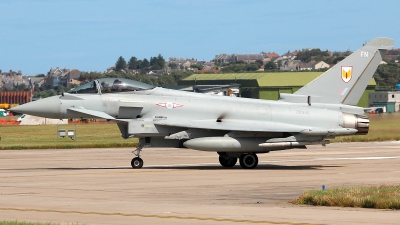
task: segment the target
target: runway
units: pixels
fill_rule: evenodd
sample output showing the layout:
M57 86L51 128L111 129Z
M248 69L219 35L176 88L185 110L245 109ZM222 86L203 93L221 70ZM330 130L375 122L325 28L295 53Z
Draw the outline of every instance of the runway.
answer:
M290 150L259 154L259 165L256 169L246 170L237 165L233 168L224 168L219 165L217 154L186 149L145 149L141 155L144 161L144 168L137 170L131 169L130 161L133 156L129 148L41 150L0 150L0 220L14 220L36 222L52 222L62 224L227 224L392 224L398 224L400 220L400 211L352 208L301 206L289 204L306 190L321 189L322 184L328 188L335 187L374 185L400 185L400 142L374 142L372 143L344 143L330 144L325 147L319 146L311 146L306 149Z

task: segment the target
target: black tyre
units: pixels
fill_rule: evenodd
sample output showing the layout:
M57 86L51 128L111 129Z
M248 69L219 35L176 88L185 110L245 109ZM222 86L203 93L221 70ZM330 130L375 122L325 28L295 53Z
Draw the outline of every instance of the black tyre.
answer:
M143 166L143 160L141 158L137 157L136 157L132 159L131 164L132 168L137 169L142 168Z
M219 160L220 164L224 167L231 167L235 166L237 162L237 158L235 157L219 156Z
M258 158L256 154L252 153L253 154L242 154L240 157L240 164L242 168L246 169L250 169L255 168L258 164Z

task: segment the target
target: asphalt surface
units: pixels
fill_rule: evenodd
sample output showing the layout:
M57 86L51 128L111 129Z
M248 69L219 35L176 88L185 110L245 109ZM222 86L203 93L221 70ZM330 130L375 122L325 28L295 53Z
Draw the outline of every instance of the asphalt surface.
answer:
M133 156L130 148L86 149L42 150L0 150L0 220L13 220L37 222L52 222L62 224L249 224L257 223L264 224L400 224L400 210L385 210L330 207L298 206L289 203L302 194L305 190L336 187L375 185L400 185L400 142L370 143L331 144L326 147L318 146L311 146L307 149L282 151L259 155L259 166L255 169L249 170L241 169L239 165L228 169L219 166L217 154L183 149L145 149L142 153L144 164L143 169L131 169L130 161Z

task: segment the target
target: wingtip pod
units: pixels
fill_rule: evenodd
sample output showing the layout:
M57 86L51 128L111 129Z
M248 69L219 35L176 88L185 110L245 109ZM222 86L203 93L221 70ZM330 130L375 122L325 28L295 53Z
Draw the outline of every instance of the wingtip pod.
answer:
M372 40L363 46L372 46L382 50L384 49L389 50L393 48L394 40L389 38L383 37L379 37Z

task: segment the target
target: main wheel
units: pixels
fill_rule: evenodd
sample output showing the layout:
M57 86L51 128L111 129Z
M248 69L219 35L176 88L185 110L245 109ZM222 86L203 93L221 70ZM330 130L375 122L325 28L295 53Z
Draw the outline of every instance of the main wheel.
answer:
M236 162L237 164L237 159L236 157L220 156L219 155L219 160L220 164L224 167L231 167L235 166Z
M242 168L246 169L250 169L255 168L258 164L258 158L256 154L252 153L250 154L242 154L240 157L240 164Z
M141 158L137 157L136 157L132 159L131 164L132 168L137 169L142 168L143 164L143 160Z

